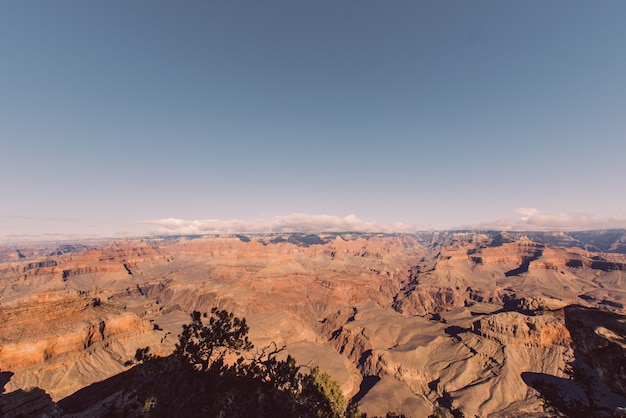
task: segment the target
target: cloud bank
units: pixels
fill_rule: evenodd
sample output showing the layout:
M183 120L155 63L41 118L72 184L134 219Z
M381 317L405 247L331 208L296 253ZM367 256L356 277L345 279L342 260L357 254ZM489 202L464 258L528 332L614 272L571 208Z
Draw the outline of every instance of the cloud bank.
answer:
M551 212L544 212L534 208L519 208L515 210L513 217L461 227L463 229L487 229L521 231L567 231L584 230L626 228L626 214L619 215L611 217L601 218L585 213Z
M36 241L53 241L89 239L135 237L155 235L196 235L258 233L285 233L348 232L414 233L420 230L434 230L434 228L419 228L412 224L398 223L387 224L364 220L354 215L342 217L326 215L295 214L250 220L233 219L229 220L210 219L198 220L190 220L170 218L121 223L105 219L43 218L34 218L23 216L0 216L0 243ZM448 229L516 231L571 231L613 229L626 229L626 212L603 218L586 213L546 212L533 208L518 208L511 216L488 222L451 226L447 228L435 228L442 230Z
M345 217L341 217L326 215L314 215L296 213L284 216L278 216L266 219L248 220L220 220L216 219L194 220L187 220L170 218L144 221L144 223L158 226L155 233L167 235L176 234L226 234L249 233L280 233L303 232L343 232L347 231L362 232L405 233L415 232L415 226L401 223L385 224L365 221L354 215L349 215Z

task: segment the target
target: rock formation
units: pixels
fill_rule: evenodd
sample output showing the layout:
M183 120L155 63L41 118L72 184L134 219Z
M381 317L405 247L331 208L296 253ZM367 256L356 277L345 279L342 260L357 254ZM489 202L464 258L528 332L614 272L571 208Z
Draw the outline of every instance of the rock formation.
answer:
M192 310L208 311L215 306L247 318L252 340L258 348L275 342L304 365L319 366L336 377L346 395L356 397L366 413L383 415L388 411L400 411L409 416L428 416L435 406L461 410L467 416L540 416L542 409L536 390L523 378L531 373L565 380L567 367L573 360L587 362L618 396L625 396L626 372L618 370L613 382L607 377L612 365L625 360L623 318L626 295L626 258L623 231L592 234L441 232L408 235L322 233L158 238L79 244L38 243L0 248L0 369L14 373L6 388L13 392L38 386L57 401L81 388L124 371L137 348L150 346L152 352L170 353L181 327ZM92 412L107 409L94 406Z

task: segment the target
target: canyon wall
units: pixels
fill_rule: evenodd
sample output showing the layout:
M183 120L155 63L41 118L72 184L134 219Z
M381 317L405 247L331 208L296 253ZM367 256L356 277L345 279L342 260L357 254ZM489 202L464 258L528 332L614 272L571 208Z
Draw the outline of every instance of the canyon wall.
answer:
M369 415L399 410L409 416L426 416L437 406L481 416L542 415L542 402L524 376L550 376L566 380L564 372L572 361L586 361L618 396L624 396L624 379L607 380L611 362L624 360L624 331L617 320L601 327L579 326L598 311L622 319L626 297L626 258L618 244L610 245L599 239L588 245L573 237L546 234L536 237L518 234L456 231L414 235L362 234L291 234L158 238L85 244L35 245L2 249L0 267L0 369L14 374L5 387L8 392L41 387L57 401L81 388L126 370L137 348L150 346L152 352L168 354L192 310L208 311L215 306L248 318L251 339L259 348L273 342L282 345L303 364L319 366L336 377L347 396L354 396ZM600 243L611 252L593 251Z

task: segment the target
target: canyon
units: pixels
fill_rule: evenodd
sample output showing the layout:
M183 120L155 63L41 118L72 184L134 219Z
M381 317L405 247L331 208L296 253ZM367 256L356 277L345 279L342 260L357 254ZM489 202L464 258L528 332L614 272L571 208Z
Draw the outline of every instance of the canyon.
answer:
M393 411L412 417L427 417L437 407L467 416L498 417L512 416L545 417L540 381L546 382L608 417L626 404L626 230L575 232L436 231L411 234L341 233L302 233L161 237L69 243L6 244L0 247L0 372L5 393L0 399L0 408L14 415L35 416L45 409L50 417L63 415L63 407L81 389L124 372L138 348L150 347L152 354L171 354L182 327L193 310L208 312L215 306L247 319L250 339L257 348L275 344L307 367L318 366L336 379L345 395L358 401L361 410L371 416ZM593 385L591 394L573 383L571 368L585 371Z

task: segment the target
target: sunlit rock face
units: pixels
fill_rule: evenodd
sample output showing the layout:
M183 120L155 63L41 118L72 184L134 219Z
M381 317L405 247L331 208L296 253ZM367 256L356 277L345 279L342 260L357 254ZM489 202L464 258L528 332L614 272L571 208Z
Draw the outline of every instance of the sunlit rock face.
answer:
M99 378L124 369L124 361L132 358L135 350L145 344L159 345L162 337L149 321L115 306L104 303L98 298L80 297L71 292L43 293L25 300L15 301L0 305L0 364L3 370L8 370L14 373L8 385L8 389L37 386L46 389L55 399L68 395Z
M188 322L192 310L208 311L215 306L247 318L252 340L258 348L274 343L306 366L318 365L337 379L346 395L359 400L362 410L371 415L383 415L388 411L399 411L409 416L428 416L436 406L460 409L467 416L540 416L542 408L536 392L523 378L529 373L565 379L564 371L573 359L588 362L605 381L613 361L622 361L624 330L620 328L626 295L626 256L620 243L625 235L605 232L581 234L458 232L413 234L367 234L349 233L289 234L160 238L80 244L31 244L0 249L0 369L14 374L6 385L7 392L39 386L57 401L88 385L124 371L137 348L150 346L153 353L171 353L182 324ZM609 387L623 397L624 384L620 374ZM597 319L597 315L612 315L617 320Z

